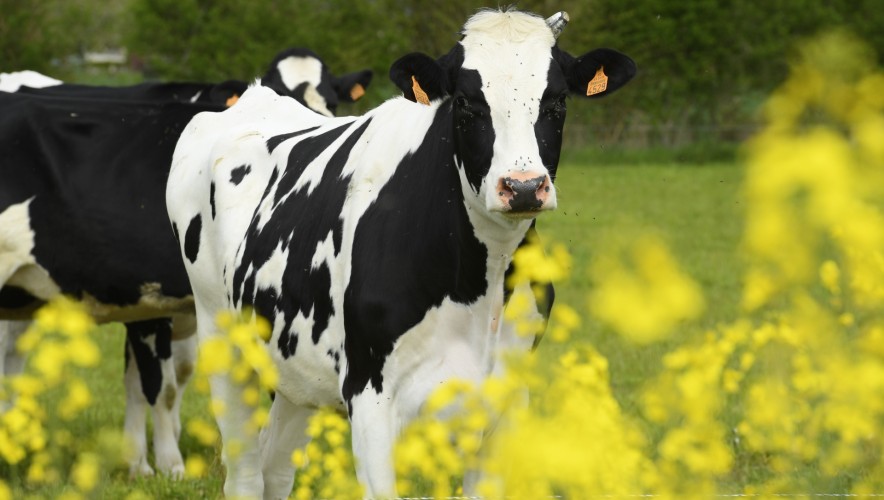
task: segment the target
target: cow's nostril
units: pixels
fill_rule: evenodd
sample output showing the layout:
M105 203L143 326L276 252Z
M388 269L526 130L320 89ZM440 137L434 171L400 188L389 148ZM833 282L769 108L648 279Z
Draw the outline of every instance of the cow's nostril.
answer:
M520 178L515 175L500 178L498 185L498 194L505 205L508 205L510 210L514 212L522 212L539 210L543 205L549 191L549 184L548 177L544 175L533 177Z

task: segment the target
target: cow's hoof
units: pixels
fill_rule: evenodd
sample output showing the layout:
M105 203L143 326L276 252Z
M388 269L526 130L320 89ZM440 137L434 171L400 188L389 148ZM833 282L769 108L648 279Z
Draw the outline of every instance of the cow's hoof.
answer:
M185 468L183 464L179 464L174 466L165 473L174 480L180 480L184 478L185 472Z
M175 479L179 479L183 478L185 469L184 462L182 457L176 448L169 451L171 452L165 454L161 453L157 453L155 459L155 464L158 471L163 474Z
M159 472L176 480L184 477L185 468L182 459L165 461L158 458L156 462L156 466Z
M130 464L129 473L130 479L136 479L134 478L153 476L155 472L151 466L147 463L146 458L137 462Z

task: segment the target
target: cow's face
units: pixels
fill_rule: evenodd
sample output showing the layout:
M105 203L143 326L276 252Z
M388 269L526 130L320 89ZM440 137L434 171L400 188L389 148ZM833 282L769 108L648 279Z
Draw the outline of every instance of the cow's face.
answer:
M333 117L340 102L352 102L362 97L372 78L372 71L364 70L339 77L333 76L322 60L309 49L296 49L287 50L277 55L267 73L261 80L262 84L275 90L278 94L295 98L302 104L322 115Z
M553 183L558 163L568 93L586 95L589 83L602 66L608 78L607 88L593 95L605 95L626 83L635 74L635 66L631 59L613 50L599 49L576 59L558 49L555 37L567 21L567 14L560 13L547 20L521 12L484 11L474 16L466 23L460 43L448 54L435 61L422 54L411 54L400 59L391 67L391 77L404 91L405 97L417 101L439 101L432 104L453 114L456 161L475 197L490 213L498 213L513 219L529 218L556 207L556 191Z

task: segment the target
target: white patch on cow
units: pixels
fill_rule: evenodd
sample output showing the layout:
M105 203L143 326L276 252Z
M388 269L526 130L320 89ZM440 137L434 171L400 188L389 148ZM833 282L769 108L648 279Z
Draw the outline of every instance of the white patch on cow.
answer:
M37 298L48 300L60 293L60 288L49 276L48 272L36 262L33 253L35 233L31 227L28 208L33 198L26 201L7 207L0 215L0 288L4 285L14 285L24 289Z
M275 291L278 297L282 289L282 280L287 263L288 255L288 248L283 246L281 241L278 246L274 251L266 262L259 268L255 274L255 286L256 290L271 289Z
M25 86L33 88L43 88L62 84L63 82L54 78L29 70L9 73L0 73L0 91L11 92L17 92L21 86Z
M482 184L479 194L488 210L502 211L506 208L497 193L497 180L515 172L530 172L538 175L549 175L542 162L534 129L539 113L541 98L547 86L547 75L551 59L551 49L556 39L543 18L514 13L480 12L465 23L463 44L464 50L463 68L477 70L481 76L485 98L489 106L495 137L491 169ZM551 189L545 207L551 209L556 207L555 188L550 184ZM524 64L525 61L545 61L544 64Z
M289 90L293 90L302 83L308 84L304 94L304 100L307 106L317 112L330 117L335 116L328 108L328 104L318 91L322 76L322 62L314 57L289 56L278 63L277 68L284 84Z
M197 101L201 95L203 91L204 90L199 90L194 96L190 98L190 102L193 103Z

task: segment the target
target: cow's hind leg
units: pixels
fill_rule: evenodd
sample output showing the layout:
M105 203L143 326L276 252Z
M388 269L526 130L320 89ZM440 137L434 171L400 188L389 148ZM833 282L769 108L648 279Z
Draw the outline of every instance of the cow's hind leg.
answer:
M294 481L294 468L291 458L293 451L298 448L305 446L309 440L306 431L308 422L315 410L311 408L294 405L283 396L277 395L271 407L268 425L262 430L260 438L262 469L264 480L264 500L272 500L288 498L291 492Z
M178 446L179 423L176 431L177 414L180 395L176 378L175 362L172 357L172 336L171 319L159 319L127 323L127 348L135 362L127 362L127 391L126 434L134 444L135 452L130 462L130 475L145 475L153 472L147 463L146 428L145 411L148 404L152 409L154 428L154 452L157 470L175 477L182 477L185 468Z
M154 453L157 470L176 478L181 478L184 473L184 462L178 446L178 438L180 430L180 417L178 413L181 397L181 393L177 379L176 361L173 356L171 334L168 339L168 345L163 347L165 355L168 348L168 357L163 358L161 363L162 379L161 391L152 407L152 411L154 426Z
M0 321L0 380L6 377L12 377L20 374L23 372L26 359L18 350L16 344L18 339L27 329L30 325L30 321ZM8 409L15 401L8 400L6 401L0 401L0 413Z
M156 359L150 347L145 341L140 325L136 323L126 324L127 329L125 347L125 372L124 381L126 393L126 407L124 423L124 434L132 447L131 454L128 461L130 477L154 475L154 471L148 461L148 449L146 437L147 427L146 414L151 403L147 398L152 397L155 402L157 391L151 391L151 385L142 384L142 376L150 377L153 372L152 367L148 360Z

